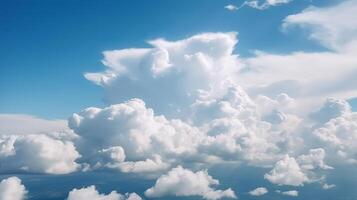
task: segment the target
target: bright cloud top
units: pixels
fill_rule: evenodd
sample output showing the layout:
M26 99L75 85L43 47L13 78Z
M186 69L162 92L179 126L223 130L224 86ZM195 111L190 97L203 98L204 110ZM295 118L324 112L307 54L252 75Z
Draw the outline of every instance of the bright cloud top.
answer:
M129 193L123 194L125 195L115 192L117 191L112 191L112 192L106 195L107 194L100 194L96 189L94 185L87 187L79 189L74 189L71 191L69 193L67 200L89 200L87 199L96 200L143 200L140 196L135 193Z
M212 200L220 199L224 197L229 198L236 198L235 193L230 188L226 190L216 190L211 187L213 185L217 185L219 184L218 180L214 179L205 171L193 172L180 166L174 168L165 175L163 175L157 179L155 186L145 191L145 195L148 197L176 196L201 196L205 199Z
M27 191L25 188L24 184L23 186L20 179L16 177L11 177L6 179L5 179L0 182L0 199L3 200L23 200L25 199L28 192Z
M268 191L265 187L259 187L249 192L250 195L255 196L261 196L269 192Z

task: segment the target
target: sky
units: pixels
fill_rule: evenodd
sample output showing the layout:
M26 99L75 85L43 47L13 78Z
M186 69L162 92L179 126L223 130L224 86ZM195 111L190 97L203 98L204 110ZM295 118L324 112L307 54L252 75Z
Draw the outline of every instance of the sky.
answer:
M299 12L311 4L318 6L336 3L336 1L294 1L289 4L276 7L262 11L248 8L241 9L237 12L230 12L223 8L226 4L233 3L238 5L243 2L219 1L214 0L204 1L158 1L154 3L138 1L107 1L103 2L95 1L14 1L3 1L0 10L1 19L0 40L0 52L3 56L0 62L1 100L0 113L24 113L50 119L64 119L70 116L74 111L78 111L90 106L104 106L101 90L84 79L82 73L101 70L103 67L100 61L102 57L101 52L106 50L139 47L148 47L146 41L158 38L166 38L172 40L181 39L201 32L221 32L234 31L239 32L239 44L235 50L239 55L248 56L256 49L279 53L303 50L311 51L323 48L305 38L303 33L296 33L292 31L286 34L280 31L281 22L287 15Z
M357 23L354 19L357 8L357 0L215 0L95 1L80 1L0 0L0 133L0 199L9 200L79 200L204 199L208 200L229 199L302 199L356 199L357 167Z

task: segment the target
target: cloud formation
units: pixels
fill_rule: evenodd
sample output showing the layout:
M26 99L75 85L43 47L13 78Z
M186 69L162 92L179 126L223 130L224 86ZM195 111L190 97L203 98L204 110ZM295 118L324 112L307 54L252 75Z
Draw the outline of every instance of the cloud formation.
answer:
M135 193L131 193L121 194L114 191L106 195L107 194L100 194L96 189L94 185L86 187L79 189L73 189L73 190L69 192L67 200L89 200L87 199L94 200L143 200L140 196Z
M283 195L288 196L297 197L299 193L297 190L283 191L277 190L276 192Z
M264 178L275 184L282 185L300 186L304 184L303 183L308 181L308 177L304 174L302 170L294 158L287 155L283 159L277 162L272 170L268 173L264 175Z
M5 136L0 139L0 159L2 163L0 170L10 172L32 172L41 173L60 174L64 174L76 171L81 166L75 162L80 156L72 142L59 140L43 134L32 134L34 135L12 136Z
M213 200L224 198L236 198L234 191L230 189L222 190L217 190L211 187L219 184L218 180L214 179L209 175L207 171L201 171L193 172L180 166L174 168L166 174L159 177L156 182L154 186L145 191L145 195L152 198L156 197L171 196L202 196L204 199Z
M77 171L114 169L126 173L138 173L144 177L157 178L155 185L144 192L147 197L184 196L200 196L206 199L237 198L232 189L221 190L216 188L220 182L208 174L206 167L218 163L242 163L268 169L263 178L276 185L302 186L307 183L319 181L324 182L324 170L332 170L335 163L357 164L357 115L345 99L356 96L357 59L355 55L355 22L350 19L356 8L356 1L347 1L330 8L311 8L285 18L283 27L300 26L311 31L311 37L329 50L314 52L295 52L284 54L276 54L257 51L253 57L241 58L233 52L238 42L237 33L204 33L176 41L161 39L149 41L150 48L136 48L105 51L103 62L106 68L102 72L86 73L85 78L105 89L107 106L103 108L90 107L73 114L68 121L68 127L61 121L49 121L28 116L0 115L0 150L1 172L25 172L65 174ZM103 200L132 199L142 199L135 194L122 195L114 191L107 195L99 193L94 186L72 190L67 199L99 199ZM291 2L287 0L276 1L268 0L260 4L256 0L246 4L261 9ZM269 191L261 187L249 192L253 196L263 195ZM299 191L278 192L284 195L297 196ZM323 189L330 189L332 185L325 184Z
M269 192L268 191L265 187L259 187L249 192L250 195L255 196L261 196Z
M6 179L5 179L0 182L0 199L3 200L23 200L25 199L28 192L27 191L25 188L24 184L23 186L20 179L16 177L11 177Z

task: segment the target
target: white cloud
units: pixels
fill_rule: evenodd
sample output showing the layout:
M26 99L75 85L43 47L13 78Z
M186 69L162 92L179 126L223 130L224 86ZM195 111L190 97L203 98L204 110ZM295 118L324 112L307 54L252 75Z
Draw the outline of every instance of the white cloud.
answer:
M299 26L302 28L310 30L310 38L317 40L325 46L332 49L342 50L347 48L351 45L356 46L357 34L357 23L354 19L355 14L357 11L357 5L356 1L352 0L345 1L341 1L338 5L332 5L334 6L320 8L316 7L310 7L306 9L300 13L288 16L284 20L283 28L287 28L291 26Z
M282 185L300 186L302 185L309 180L308 178L303 172L299 165L294 158L287 155L283 159L277 162L272 170L268 173L264 175L264 178L275 184Z
M89 200L87 199L94 200L141 200L142 198L138 195L135 193L129 193L123 194L125 195L115 192L117 191L112 191L112 192L106 195L107 194L100 194L96 189L94 185L79 189L74 189L71 191L69 193L67 200Z
M297 197L299 193L297 190L283 191L277 190L276 192L280 194L288 196Z
M304 155L300 155L297 159L297 161L303 170L313 170L317 168L324 169L334 169L331 167L324 163L325 154L325 150L321 148L316 148L318 149L311 149L309 150L309 154Z
M117 166L122 172L129 173L135 173L160 172L164 171L170 167L170 165L162 161L160 156L159 155L155 155L154 154L153 159L147 159L143 161L134 161L136 162L131 161L119 163Z
M238 41L236 37L237 33L232 32L228 33L203 33L186 39L175 41L168 41L164 39L160 39L149 41L151 48L143 49L128 49L109 51L104 52L104 58L103 62L106 67L105 72L93 73L86 73L85 77L89 80L103 87L106 92L106 99L110 104L123 102L133 98L139 98L143 100L158 113L163 113L167 116L181 116L192 103L194 103L199 94L198 90L213 90L214 95L224 91L226 82L230 80L240 68L240 64L237 56L232 53L234 48Z
M348 102L342 99L328 98L325 102L323 106L316 112L311 114L312 119L313 118L315 122L322 123L322 124L327 122L332 119L335 118L339 117L343 115L351 112L351 107Z
M325 185L324 183L322 187L324 190L328 190L336 187L336 185L334 184L329 184L325 183Z
M5 179L0 182L0 199L3 200L23 200L26 198L27 192L24 185L22 185L21 181L19 178L15 177L11 177L6 179Z
M238 10L238 7L232 4L229 4L224 7L224 8L230 11L233 11Z
M158 178L154 186L145 191L145 195L150 198L168 196L202 196L204 199L213 200L224 198L236 198L235 194L230 188L226 190L216 190L210 186L215 185L219 184L218 180L213 179L206 171L193 172L180 166L178 166L170 171L165 175Z
M265 187L259 187L249 192L250 195L255 196L261 196L269 192L268 191Z
M353 141L356 141L357 137L357 113L349 111L350 112L345 112L335 118L330 119L330 120L318 127L313 131L313 135L317 138L320 143L325 146L325 148L329 150L329 155L336 160L338 158L348 162L357 164L357 144Z
M163 116L155 116L153 110L146 107L144 102L138 99L134 99L124 103L111 106L103 109L95 108L89 108L73 116L69 121L70 127L81 137L77 142L84 161L94 165L97 161L92 159L99 156L102 157L105 152L116 166L125 172L137 172L159 170L167 169L168 165L162 160L174 158L178 160L182 157L190 156L196 153L196 147L203 138L203 134L197 129L179 120L168 120ZM114 148L124 152L112 151ZM125 162L121 162L125 159Z
M4 140L7 151L0 159L2 163L0 167L0 171L18 171L42 173L61 174L69 173L77 170L80 166L75 162L80 156L76 150L73 143L69 141L63 141L49 137L46 135L38 134L36 135L25 135L16 137L14 136L10 136L10 143L8 138ZM0 146L3 147L3 143L0 139Z
M260 10L264 10L269 8L273 6L277 6L289 3L293 0L246 0L248 1L244 1L242 5L239 8L246 6L247 6Z
M0 135L10 135L14 134L18 135L27 134L46 134L50 132L59 132L68 131L67 120L48 120L29 115L15 114L0 114Z

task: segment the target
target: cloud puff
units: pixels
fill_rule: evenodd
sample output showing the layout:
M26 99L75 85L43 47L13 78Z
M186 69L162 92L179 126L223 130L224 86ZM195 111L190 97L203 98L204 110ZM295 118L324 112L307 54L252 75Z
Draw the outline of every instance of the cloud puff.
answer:
M313 134L318 141L328 149L331 155L335 155L345 161L352 163L357 163L357 156L356 158L357 150L357 146L355 142L357 138L357 112L348 111L340 114L341 115L331 119L327 122L314 130ZM330 156L335 158L337 157Z
M232 4L229 4L224 7L224 8L230 11L233 11L238 10L238 6L237 8L236 6Z
M297 197L299 193L298 192L297 190L283 191L277 190L276 192L283 195L288 196Z
M80 156L72 142L68 141L64 141L52 138L46 135L38 134L36 135L13 136L0 140L0 146L3 154L1 160L2 164L0 168L1 171L20 171L41 173L62 174L69 173L77 170L80 166L75 162Z
M276 111L274 107L283 107L293 100L285 94L278 96L278 100L272 100L265 96L266 101L270 103L272 108L261 113L255 101L251 99L243 89L237 86L230 86L220 98L215 98L210 95L204 95L191 106L192 122L184 122L178 119L170 120L161 115L155 115L151 108L147 108L144 102L139 99L133 99L124 103L110 106L102 109L98 108L88 108L81 112L73 115L69 120L69 125L80 138L76 143L82 156L81 161L89 163L93 166L105 166L119 169L124 172L148 172L163 171L174 163L181 164L188 160L192 162L215 162L221 160L238 161L243 159L258 165L265 164L271 164L278 160L290 146L290 141L296 136L287 134L293 131L300 121L296 116L286 114Z
M193 172L180 166L174 168L165 175L158 178L154 186L145 191L145 195L148 197L178 196L201 196L205 199L213 200L217 199L226 198L236 198L235 194L230 188L226 190L216 190L210 186L215 185L219 184L218 180L213 179L206 171L201 171Z
M308 178L303 172L299 165L294 158L287 155L283 159L277 162L274 167L269 173L264 175L264 178L275 184L282 185L300 186L304 184L303 183L308 181Z
M103 62L106 67L105 72L93 73L86 73L85 77L89 80L103 87L106 92L106 100L110 103L120 103L132 98L139 98L143 100L158 113L163 113L167 116L180 116L195 100L199 94L198 90L213 90L215 95L225 90L224 82L227 82L240 68L240 64L237 56L232 53L234 48L238 41L235 32L229 33L203 33L186 39L175 41L168 41L164 39L160 39L149 41L153 48L141 49L128 49L109 51L104 52L104 58Z
M300 165L302 169L307 170L313 170L318 168L323 169L333 169L332 167L327 165L324 161L325 155L325 150L321 148L316 148L318 149L310 149L308 154L299 156L297 159L297 161Z
M106 195L104 194L100 194L96 189L94 185L79 189L74 189L71 191L69 193L67 200L89 200L87 199L96 200L141 200L142 198L138 195L135 193L126 193L125 195L115 192L117 191L112 191L112 192Z
M6 179L5 179L0 182L0 199L3 200L23 200L26 198L27 192L24 185L22 185L21 181L19 178L15 177L11 177Z
M269 192L268 191L265 187L259 187L249 192L250 195L255 196L261 196Z
M348 102L342 99L328 98L325 102L323 106L316 112L312 113L311 116L313 118L315 122L318 122L322 124L327 122L330 120L351 112L351 107Z
M167 164L163 163L161 158L177 158L189 156L196 153L196 147L203 138L203 134L197 129L179 120L168 120L163 116L155 116L153 110L146 107L144 102L138 99L134 99L124 103L111 106L103 109L95 108L89 108L77 114L74 114L69 120L70 127L81 137L78 141L79 150L83 157L82 161L88 162L92 164L96 163L95 157L101 156L105 153L109 154L112 159L118 163L124 160L124 154L126 163L124 162L117 166L125 172L127 171L131 172L152 169L160 170L167 168Z
M302 186L306 182L312 182L323 179L324 177L317 178L318 174L316 174L316 171L332 169L334 168L324 163L325 155L325 151L321 148L316 149L310 149L308 154L304 154L297 157L297 159L288 155L286 155L283 159L279 161L275 164L273 169L268 173L264 175L264 178L271 182L275 184L281 185Z

